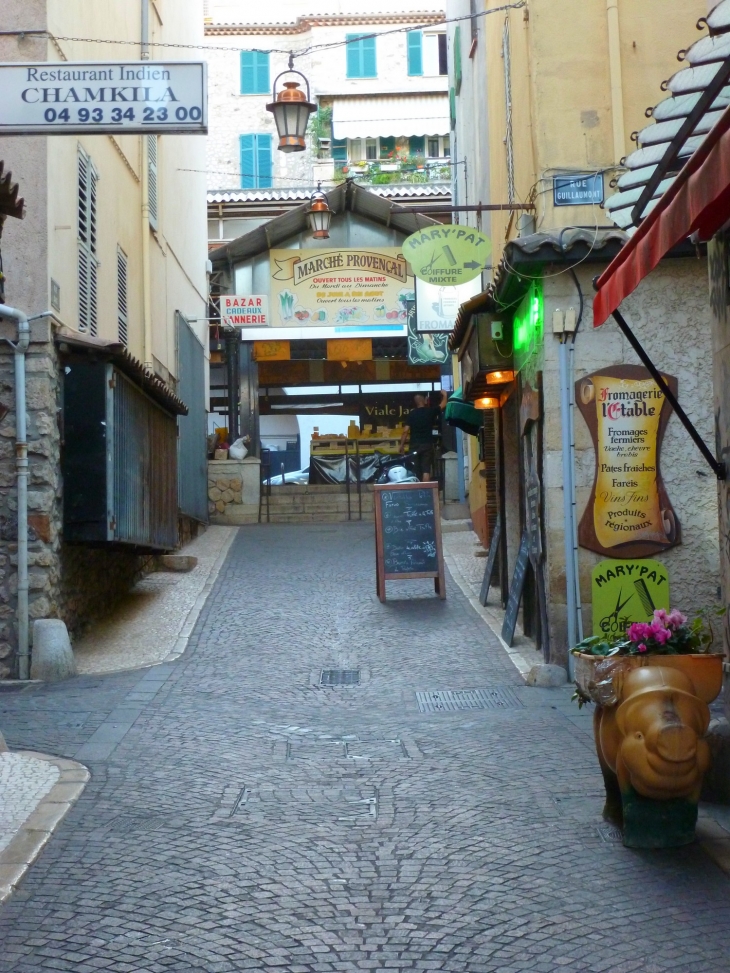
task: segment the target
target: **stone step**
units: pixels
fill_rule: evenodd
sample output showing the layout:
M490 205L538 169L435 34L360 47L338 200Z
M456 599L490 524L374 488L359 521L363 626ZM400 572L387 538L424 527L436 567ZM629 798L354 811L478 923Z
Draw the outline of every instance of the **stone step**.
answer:
M289 509L296 510L348 510L347 498L340 498L327 500L323 498L300 498L271 498L268 504L270 508L284 511ZM363 509L375 509L371 498L362 497L360 501ZM350 503L351 509L358 507L358 497L352 497ZM264 499L261 505L266 508L266 500Z
M269 523L286 524L340 523L348 523L347 514L335 513L283 513L271 511ZM373 515L363 511L362 522L374 520ZM266 513L263 509L260 522L266 524ZM357 512L353 512L352 522L358 521Z

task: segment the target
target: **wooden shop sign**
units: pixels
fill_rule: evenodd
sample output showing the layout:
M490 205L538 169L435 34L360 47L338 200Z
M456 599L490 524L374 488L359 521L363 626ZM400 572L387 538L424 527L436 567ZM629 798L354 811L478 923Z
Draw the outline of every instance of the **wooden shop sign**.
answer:
M584 548L615 558L647 558L681 542L680 525L670 503L660 470L660 450L671 407L646 369L641 366L621 365L606 368L586 376L576 382L576 401L591 433L596 453L596 468L592 491L578 530L579 544ZM676 397L678 386L676 377L663 375Z

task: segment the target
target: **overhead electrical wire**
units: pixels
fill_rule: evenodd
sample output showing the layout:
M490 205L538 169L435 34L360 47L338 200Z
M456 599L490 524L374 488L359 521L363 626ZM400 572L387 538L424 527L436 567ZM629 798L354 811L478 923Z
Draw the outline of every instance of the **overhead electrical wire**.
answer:
M315 44L297 51L288 50L280 48L246 48L246 50L264 53L290 55L295 59L320 50L327 50L342 47L366 38L378 37L427 29L459 22L475 20L491 14L525 7L528 0L516 0L516 2L506 4L476 13L387 30L360 34L350 39L319 44ZM45 29L16 29L0 31L0 36L43 36L59 41L140 47L142 40L127 40L92 38L63 35L57 35ZM241 45L187 44L149 40L149 46L154 48L230 51L240 53ZM278 25L262 24L257 26L269 29Z

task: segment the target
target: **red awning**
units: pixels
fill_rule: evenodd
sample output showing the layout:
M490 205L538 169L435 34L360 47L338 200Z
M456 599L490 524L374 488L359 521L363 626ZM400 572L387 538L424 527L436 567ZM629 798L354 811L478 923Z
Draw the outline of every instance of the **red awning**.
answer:
M730 108L728 108L681 171L674 182L597 281L597 292L593 305L594 327L600 326L621 303L658 264L671 248L695 232L704 240L710 239L730 218Z

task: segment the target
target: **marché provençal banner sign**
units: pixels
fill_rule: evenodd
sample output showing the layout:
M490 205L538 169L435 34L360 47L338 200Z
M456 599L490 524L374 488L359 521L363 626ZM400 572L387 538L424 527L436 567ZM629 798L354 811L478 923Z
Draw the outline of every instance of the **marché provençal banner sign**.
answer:
M491 253L491 243L488 237L470 226L439 224L425 228L410 235L402 244L403 254L410 264L415 276L428 283L440 286L454 286L468 282L481 274Z
M205 62L159 61L99 62L0 63L0 135L18 134L25 135L81 134L186 133L206 134L207 130L207 67Z
M377 250L363 249L330 249L270 250L270 258L272 323L276 326L339 326L376 327L381 332L392 326L401 334L406 323L407 303L415 298L413 281L400 248L384 247Z
M680 527L668 497L660 472L660 456L661 444L670 413L670 406L647 370L640 366L622 365L607 368L576 381L576 401L592 435L596 454L595 478L589 501L579 526L578 537L580 546L614 558L639 558L651 556L681 542ZM665 375L668 386L677 395L677 378Z

